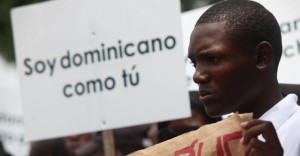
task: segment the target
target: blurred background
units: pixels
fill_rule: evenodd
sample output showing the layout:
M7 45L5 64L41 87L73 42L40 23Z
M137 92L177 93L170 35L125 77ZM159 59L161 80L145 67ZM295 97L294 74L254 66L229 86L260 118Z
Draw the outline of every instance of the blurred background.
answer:
M42 2L48 0L0 0L0 144L0 156L5 156L1 153L5 150L12 155L29 155L30 145L24 141L24 131L21 105L19 89L19 81L15 61L15 55L14 51L10 13L11 8ZM269 8L275 15L284 31L282 35L283 39L283 56L281 62L282 69L279 75L280 80L285 83L290 82L298 84L300 75L298 71L299 64L300 52L300 40L299 36L300 26L300 17L298 9L298 5L291 4L299 4L299 0L290 0L283 2L287 4L276 3L280 1L268 1L258 0L262 3L275 3L280 5L274 5L268 4ZM70 152L71 149L77 153L85 153L92 152L96 150L95 146L100 147L102 142L100 131L95 133L83 134L72 136L67 136L64 138L58 138L49 140L45 140L41 142L33 142L32 146L34 150L32 155L40 155L39 152L52 151L57 152L56 155L66 155L66 153L58 153L61 152ZM163 129L173 124L167 123L159 124L142 125L129 129L121 129L115 131L115 138L121 138L116 141L116 146L119 151L129 150L121 148L126 144L135 148L124 152L128 152L151 145L150 141L144 138L149 138L156 141L152 142L159 142L159 139L163 140L174 136L177 134ZM185 17L193 16L193 9L200 8L217 2L221 0L181 0L181 12L185 13ZM141 138L135 138L137 141L132 138L132 136L126 134L140 134ZM291 84L283 84L283 92L287 88L293 87ZM299 87L291 91L300 95ZM183 29L189 31L189 26L183 25ZM295 79L293 82L285 77L290 77ZM122 140L129 140L132 142L122 142ZM185 121L175 121L181 123L185 123ZM154 134L161 131L160 135ZM293 61L296 65L290 65ZM186 34L190 34L190 32L183 32ZM190 128L195 128L193 124ZM289 76L290 72L294 75ZM156 138L157 135L162 138ZM298 72L292 72L294 70Z

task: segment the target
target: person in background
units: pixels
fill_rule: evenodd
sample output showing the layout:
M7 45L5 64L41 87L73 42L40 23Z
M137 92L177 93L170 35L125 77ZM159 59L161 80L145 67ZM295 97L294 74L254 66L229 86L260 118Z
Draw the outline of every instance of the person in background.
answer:
M64 147L65 146L69 156L87 156L85 155L92 156L103 156L103 146L102 142L101 133L84 133L82 134L67 136L63 138L64 143Z
M199 101L198 98L199 95L197 91L189 91L190 102L192 115L190 117L176 120L172 120L158 123L155 128L157 128L157 132L151 135L155 135L155 139L152 139L154 143L159 143L175 137L180 135L197 129L204 125L214 123L221 120L221 117L215 117L217 118L210 117L207 115L203 106Z
M68 156L70 155L67 150L64 144L63 138L54 138L56 139L51 139L36 141L31 142L31 148L30 146L29 156Z
M229 0L217 3L204 12L198 20L191 34L188 55L195 69L193 80L199 87L199 100L203 104L208 115L213 116L221 116L232 112L247 113L252 112L254 119L240 124L244 130L243 136L240 141L245 147L245 156L257 156L267 155L278 156L300 156L300 134L298 131L300 128L300 109L297 103L297 96L294 94L283 95L277 80L277 72L282 52L282 48L281 33L279 25L273 14L257 2L245 0Z
M36 141L32 142L29 154L31 156L46 156L44 155L51 156L104 156L103 144L102 131L92 133L86 133L74 135L51 139ZM114 135L115 149L116 156L124 156L135 151L145 148L149 146L149 144L145 144L145 140L149 140L147 137L147 133L149 129L150 125L146 124L144 125L134 126L125 128L115 129L113 131Z

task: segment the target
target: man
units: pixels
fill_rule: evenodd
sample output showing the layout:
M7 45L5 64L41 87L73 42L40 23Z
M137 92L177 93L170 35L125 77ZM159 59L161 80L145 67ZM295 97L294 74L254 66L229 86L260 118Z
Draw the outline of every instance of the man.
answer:
M256 2L244 0L228 0L216 4L210 8L199 18L191 35L189 49L189 57L195 68L193 79L199 86L199 101L204 104L207 113L211 116L220 116L228 113L235 112L243 113L252 112L255 119L241 125L245 130L241 143L246 146L245 155L253 155L258 156L262 155L291 156L300 156L300 133L298 133L300 126L300 110L298 105L296 104L297 96L293 94L288 95L284 97L279 87L277 79L277 71L282 51L281 34L279 25L274 16L261 5Z

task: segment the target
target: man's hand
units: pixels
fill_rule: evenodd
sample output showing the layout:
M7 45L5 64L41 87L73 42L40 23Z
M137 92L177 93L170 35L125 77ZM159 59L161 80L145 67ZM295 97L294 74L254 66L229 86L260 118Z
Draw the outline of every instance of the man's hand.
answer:
M284 152L279 140L275 129L272 123L268 121L258 120L255 119L248 122L244 122L240 125L243 127L245 131L243 135L243 138L240 140L243 145L246 145L245 154L245 156L283 156L283 152ZM266 141L259 140L257 136L262 135L265 140Z

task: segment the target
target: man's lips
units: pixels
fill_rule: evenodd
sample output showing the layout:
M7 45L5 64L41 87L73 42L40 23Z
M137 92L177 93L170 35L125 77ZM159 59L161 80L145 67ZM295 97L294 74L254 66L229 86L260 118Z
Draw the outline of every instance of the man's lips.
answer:
M205 90L200 90L199 93L201 97L207 96L213 94L213 92Z
M213 98L214 94L214 92L206 90L200 90L199 93L200 94L199 99L201 102L206 102Z

